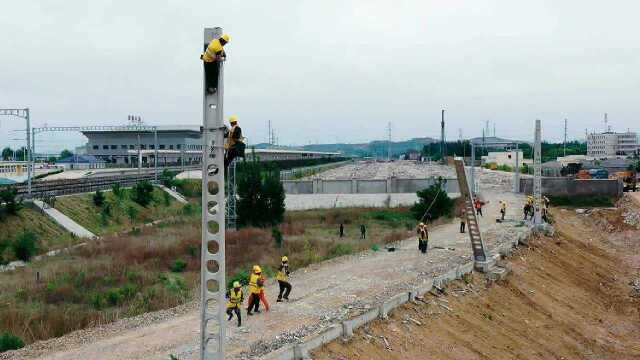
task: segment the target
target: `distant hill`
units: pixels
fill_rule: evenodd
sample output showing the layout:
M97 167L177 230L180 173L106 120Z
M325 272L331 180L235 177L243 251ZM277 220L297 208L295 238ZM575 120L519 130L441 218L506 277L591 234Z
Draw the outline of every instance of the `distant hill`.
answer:
M334 152L340 152L349 156L386 156L388 151L388 141L376 140L367 143L351 144L344 143L328 144L313 144L296 147L274 146L264 143L251 145L257 149L271 148L292 149L311 151ZM412 149L417 150L422 150L423 146L439 141L432 138L427 137L425 138L415 138L403 141L391 142L391 149L392 155L400 154Z
M531 144L531 142L524 141L520 140L516 140L508 139L497 137L489 137L489 136L484 139L486 143L505 142L515 142L519 144ZM476 137L469 140L475 144L482 144L483 142L483 138L481 137Z

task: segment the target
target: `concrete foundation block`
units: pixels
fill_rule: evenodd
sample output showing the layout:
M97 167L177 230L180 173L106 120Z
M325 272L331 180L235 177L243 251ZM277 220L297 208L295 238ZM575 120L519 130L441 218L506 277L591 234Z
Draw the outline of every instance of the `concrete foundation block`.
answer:
M416 296L420 296L421 298L423 296L430 291L433 287L434 282L433 280L435 279L428 279L424 284L420 285L414 290L416 294Z
M310 351L339 338L343 336L343 327L338 325L334 325L318 334L309 336L303 339L301 343L294 346L294 355L293 359L298 360L303 360L310 359Z
M345 337L349 337L353 336L353 331L359 327L378 318L380 309L377 307L362 314L354 318L349 320L345 320L342 324L344 334L342 335Z
M388 313L393 309L409 301L409 297L408 293L403 293L397 295L386 301L380 306L379 315L380 319L385 319L388 317Z
M487 273L490 269L490 268L494 266L494 259L488 257L487 261L476 261L474 264L474 269L483 273Z

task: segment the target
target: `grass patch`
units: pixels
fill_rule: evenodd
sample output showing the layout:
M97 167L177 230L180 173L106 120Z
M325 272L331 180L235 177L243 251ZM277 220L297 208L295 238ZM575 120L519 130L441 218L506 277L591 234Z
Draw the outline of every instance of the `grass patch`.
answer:
M102 235L128 230L138 225L156 220L178 217L185 217L192 218L198 215L197 211L184 211L184 206L173 199L164 196L164 191L154 187L150 204L144 207L133 201L134 194L132 189L120 189L117 194L110 192L104 192L105 199L102 206L97 206L94 201L94 194L89 194L61 197L56 200L56 208L75 221L95 234Z
M579 196L575 197L561 196L548 196L553 206L570 207L611 207L615 206L616 199L614 197L602 196Z

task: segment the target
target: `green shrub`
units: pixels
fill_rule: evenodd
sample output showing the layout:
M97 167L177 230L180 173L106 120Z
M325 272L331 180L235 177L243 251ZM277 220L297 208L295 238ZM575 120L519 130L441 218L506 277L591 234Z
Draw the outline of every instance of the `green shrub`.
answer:
M445 187L444 180L440 177L436 183L428 188L417 192L419 201L412 206L411 210L416 220L434 220L441 217L451 217L454 206L454 201L448 197Z
M129 206L126 208L126 212L128 217L132 224L135 224L137 217L139 212L138 209L133 206Z
M105 201L105 197L102 191L99 190L98 189L92 197L94 205L101 208Z
M132 200L144 207L149 205L153 199L153 185L147 181L143 181L138 183L134 186L132 196Z
M0 353L10 350L16 350L21 348L25 346L25 345L22 339L8 332L4 332L0 337Z
M188 294L188 288L185 281L180 275L176 275L166 274L162 273L159 277L160 282L164 285L165 289L170 293L181 298L185 298Z
M187 264L184 260L180 259L176 259L170 266L170 270L175 273L179 273L184 271L186 269L187 265Z
M111 186L112 192L116 198L121 199L123 196L123 191L119 183L116 183Z
M0 191L0 203L5 203L4 207L7 213L14 215L18 213L22 206L22 200L18 201L17 198L17 189L13 188L7 188Z
M23 261L28 262L36 253L38 249L38 240L37 235L33 232L27 230L18 234L14 240L11 245L13 251L16 258Z
M326 257L329 259L341 256L353 254L354 250L352 244L339 243L335 245L329 250L329 251Z
M97 310L101 310L105 307L106 303L106 301L104 297L101 293L96 293L91 296L90 300L90 304Z
M165 191L163 191L163 203L165 206L169 206L171 203L171 196Z
M236 281L240 282L243 286L249 285L248 284L248 282L250 273L248 269L241 269L236 271L233 275L228 278L227 283L227 289L231 289L233 287L233 283Z
M182 209L182 213L186 216L190 216L194 214L195 212L195 207L190 203L188 203L184 205Z
M371 247L371 250L375 252L379 251L380 249L378 245L377 244L373 244Z
M133 298L134 298L138 291L137 287L134 284L128 283L121 287L119 291L121 295L125 300L129 300Z
M116 306L122 303L122 302L124 298L119 289L111 289L107 291L106 296L107 303L111 306Z
M275 243L278 248L282 248L283 242L283 236L279 228L275 227L273 228L272 229L272 237Z

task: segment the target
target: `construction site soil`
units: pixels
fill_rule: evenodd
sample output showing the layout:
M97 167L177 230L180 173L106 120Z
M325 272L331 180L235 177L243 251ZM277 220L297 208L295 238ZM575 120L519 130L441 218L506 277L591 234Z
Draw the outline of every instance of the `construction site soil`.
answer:
M528 248L520 248L505 263L513 271L505 280L489 284L480 273L449 285L443 294L430 294L420 301L407 304L395 310L386 321L378 320L356 331L353 338L347 342L335 341L321 348L312 355L314 360L368 359L640 359L640 230L626 221L630 212L637 214L640 208L627 201L627 195L618 208L592 210L554 209L556 234L552 237L538 237L530 241Z

